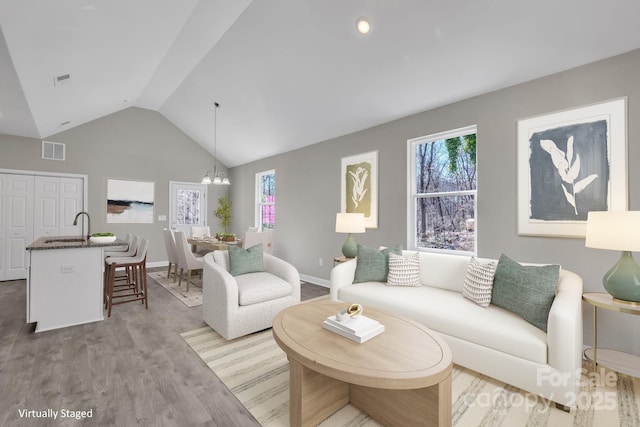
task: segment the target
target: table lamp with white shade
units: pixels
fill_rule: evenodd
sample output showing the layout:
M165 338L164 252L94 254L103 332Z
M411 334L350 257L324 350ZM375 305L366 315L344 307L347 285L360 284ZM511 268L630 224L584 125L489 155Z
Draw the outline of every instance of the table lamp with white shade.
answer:
M365 218L363 213L337 213L336 218L336 233L348 233L348 236L342 248L343 255L348 258L355 258L357 253L357 246L351 234L354 233L365 233Z
M640 211L593 211L588 213L585 246L594 248L623 251L620 260L604 275L603 284L606 291L621 302L640 302L640 267L633 258L631 252L640 252Z

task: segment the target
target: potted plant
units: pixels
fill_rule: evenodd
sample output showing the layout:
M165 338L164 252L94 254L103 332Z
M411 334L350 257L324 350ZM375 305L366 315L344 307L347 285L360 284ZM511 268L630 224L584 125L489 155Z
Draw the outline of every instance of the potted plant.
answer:
M225 194L218 199L218 206L214 213L216 217L221 220L221 224L224 230L224 233L218 233L224 238L227 233L228 235L228 227L231 221L232 214L231 213L231 203Z

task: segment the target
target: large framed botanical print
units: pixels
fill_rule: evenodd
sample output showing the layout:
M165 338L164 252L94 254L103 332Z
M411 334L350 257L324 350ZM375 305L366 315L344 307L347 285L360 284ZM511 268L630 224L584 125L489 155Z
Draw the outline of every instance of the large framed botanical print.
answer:
M570 237L581 238L585 236L587 215L589 211L627 210L627 167L626 97L614 100L520 120L518 121L517 140L518 162L518 234L525 235Z

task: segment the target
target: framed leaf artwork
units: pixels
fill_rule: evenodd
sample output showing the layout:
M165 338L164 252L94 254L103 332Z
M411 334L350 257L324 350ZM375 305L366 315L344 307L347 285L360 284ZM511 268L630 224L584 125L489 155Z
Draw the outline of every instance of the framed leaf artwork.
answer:
M373 151L357 155L342 158L341 167L341 212L346 213L364 213L365 217L365 224L366 228L378 228L377 212L378 208L377 181L377 167L378 151Z
M626 97L614 100L530 118L519 120L517 134L518 164L518 233L522 235L549 236L583 238L585 234L587 214L592 211L627 210L627 167Z

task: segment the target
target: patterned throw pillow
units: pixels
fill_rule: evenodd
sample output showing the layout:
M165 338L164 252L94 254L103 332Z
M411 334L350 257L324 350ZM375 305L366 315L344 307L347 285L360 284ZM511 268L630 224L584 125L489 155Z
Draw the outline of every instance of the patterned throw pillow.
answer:
M419 254L417 253L405 256L390 253L389 255L387 285L390 286L405 286L416 287L421 285L419 274L420 265L419 264Z
M358 244L357 249L356 269L353 283L359 283L373 281L386 282L388 273L388 257L389 253L394 253L400 256L403 248L399 245L395 247L390 247L380 250L368 247Z
M469 261L463 288L463 296L469 299L478 305L485 308L489 306L491 302L494 277L497 265L494 261L484 264L479 262L474 256Z
M492 295L492 303L518 315L531 324L546 332L550 309L554 300L560 269L560 265L524 266L512 260L503 254L499 260L496 270Z
M246 249L245 249L230 245L228 249L230 274L233 276L237 276L243 274L264 271L263 258L263 247L261 243Z

